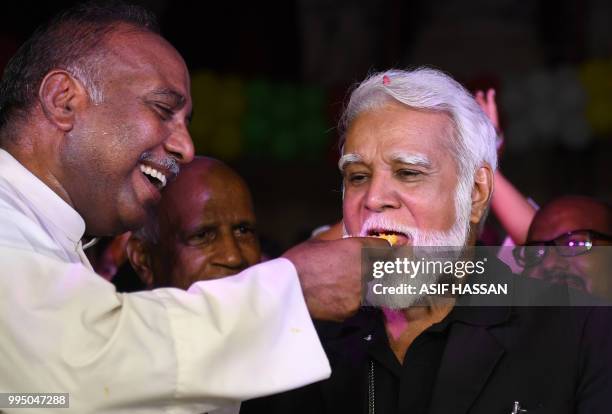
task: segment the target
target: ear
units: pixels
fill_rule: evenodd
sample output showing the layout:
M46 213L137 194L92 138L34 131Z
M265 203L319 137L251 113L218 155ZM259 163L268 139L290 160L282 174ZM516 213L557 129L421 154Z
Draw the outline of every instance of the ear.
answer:
M73 128L76 111L89 103L89 95L81 83L65 70L56 69L49 72L42 80L39 90L39 98L44 113L50 122L54 124L63 131L68 132Z
M474 224L480 223L484 217L488 207L493 193L494 177L492 168L487 164L486 164L477 170L474 176L474 184L471 195L472 205L470 218L470 222Z
M153 285L154 280L153 277L153 272L151 267L150 254L144 242L138 238L132 236L128 241L126 248L128 258L132 266L144 284L150 289Z

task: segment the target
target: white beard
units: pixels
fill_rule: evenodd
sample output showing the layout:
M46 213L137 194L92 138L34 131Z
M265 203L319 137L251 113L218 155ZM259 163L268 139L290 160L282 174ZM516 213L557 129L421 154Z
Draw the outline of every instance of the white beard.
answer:
M443 257L447 260L456 260L466 245L469 234L469 216L471 208L471 199L463 195L460 186L455 197L456 221L448 231L435 231L423 230L392 221L381 214L371 215L363 224L358 236L367 237L369 232L374 229L383 229L404 234L409 238L412 249L412 260L418 260L422 257L426 259L434 257L439 258ZM409 295L373 294L372 283L381 283L385 286L399 286L403 283L414 285L417 280L432 283L440 282L445 275L418 275L412 280L409 275L400 274L388 279L384 277L373 281L368 284L368 291L365 297L369 305L394 309L407 308L424 302L427 295L413 294Z

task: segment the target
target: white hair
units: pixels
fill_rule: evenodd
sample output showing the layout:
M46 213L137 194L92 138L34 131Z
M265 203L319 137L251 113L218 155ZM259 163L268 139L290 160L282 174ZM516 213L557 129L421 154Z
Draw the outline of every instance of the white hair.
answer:
M361 113L381 108L392 100L415 109L445 112L451 117L455 131L454 138L454 150L462 170L473 172L485 162L493 169L497 168L497 155L495 142L496 132L491 122L470 93L454 79L438 70L427 68L420 68L413 70L390 70L371 75L359 85L352 93L340 121L341 139L341 148L343 145L346 131L351 122Z
M362 225L359 236L364 237L369 235L370 230L377 229L383 229L405 234L411 241L412 260L418 262L419 258L440 260L445 258L453 261L459 258L462 250L466 245L469 232L469 211L457 210L455 222L448 231L425 230L402 224L381 214L370 215ZM369 282L366 294L366 302L372 306L394 309L402 309L411 307L423 302L428 295L420 294L420 289L414 294L389 294L375 295L373 289L374 283L396 287L415 282L424 283L437 283L445 281L445 275L420 273L415 275L397 274L392 278L384 278L374 282ZM459 203L461 199L459 185L455 197L455 206Z
M86 90L93 105L100 105L104 100L104 95L102 90L100 77L99 62L95 62L99 64L97 65L93 64L93 62L89 62L86 66L76 64L68 67L67 71L81 82ZM97 59L94 57L90 57L89 60L99 61L101 59Z
M468 224L469 216L459 214L450 230L446 231L424 230L414 227L404 225L382 215L370 215L363 224L359 236L366 237L372 229L385 229L405 234L411 239L411 248L412 260L417 262L422 258L428 260L457 260L466 244L469 229ZM366 292L366 301L368 305L393 309L402 309L411 307L424 302L428 295L420 293L420 287L414 294L374 294L373 287L375 283L385 286L394 287L416 283L417 284L446 282L444 274L439 274L423 272L411 275L404 273L394 274L392 278L383 278L376 281L369 282Z
M449 146L458 164L458 176L459 180L455 196L455 204L456 212L459 217L471 210L471 193L473 186L474 173L486 163L495 171L497 167L496 132L491 122L470 93L455 80L441 71L429 68L419 68L414 70L391 70L373 74L357 86L351 94L349 101L341 117L339 126L341 134L340 146L343 153L346 132L353 120L361 113L381 108L390 102L396 102L414 109L447 113L453 122L454 133Z

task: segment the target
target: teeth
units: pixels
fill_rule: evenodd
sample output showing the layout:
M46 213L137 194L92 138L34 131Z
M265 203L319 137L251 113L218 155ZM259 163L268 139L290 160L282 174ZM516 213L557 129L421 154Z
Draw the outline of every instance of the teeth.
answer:
M149 166L144 165L140 163L140 169L143 173L155 178L159 180L161 184L161 188L165 187L167 182L167 179L165 175L161 172Z

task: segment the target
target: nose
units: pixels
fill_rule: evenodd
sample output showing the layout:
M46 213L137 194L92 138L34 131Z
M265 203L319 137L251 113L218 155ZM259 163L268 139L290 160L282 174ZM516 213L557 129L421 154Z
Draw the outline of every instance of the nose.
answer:
M237 271L243 270L246 266L246 262L239 244L235 238L232 235L224 234L218 244L218 251L213 261L214 265Z
M174 157L180 163L186 164L192 161L194 157L194 146L190 135L186 125L183 124L176 129L166 140L164 144L166 151Z
M387 209L394 209L400 207L400 203L398 198L390 184L392 181L380 175L374 175L371 177L365 200L365 208L374 212L381 212Z

